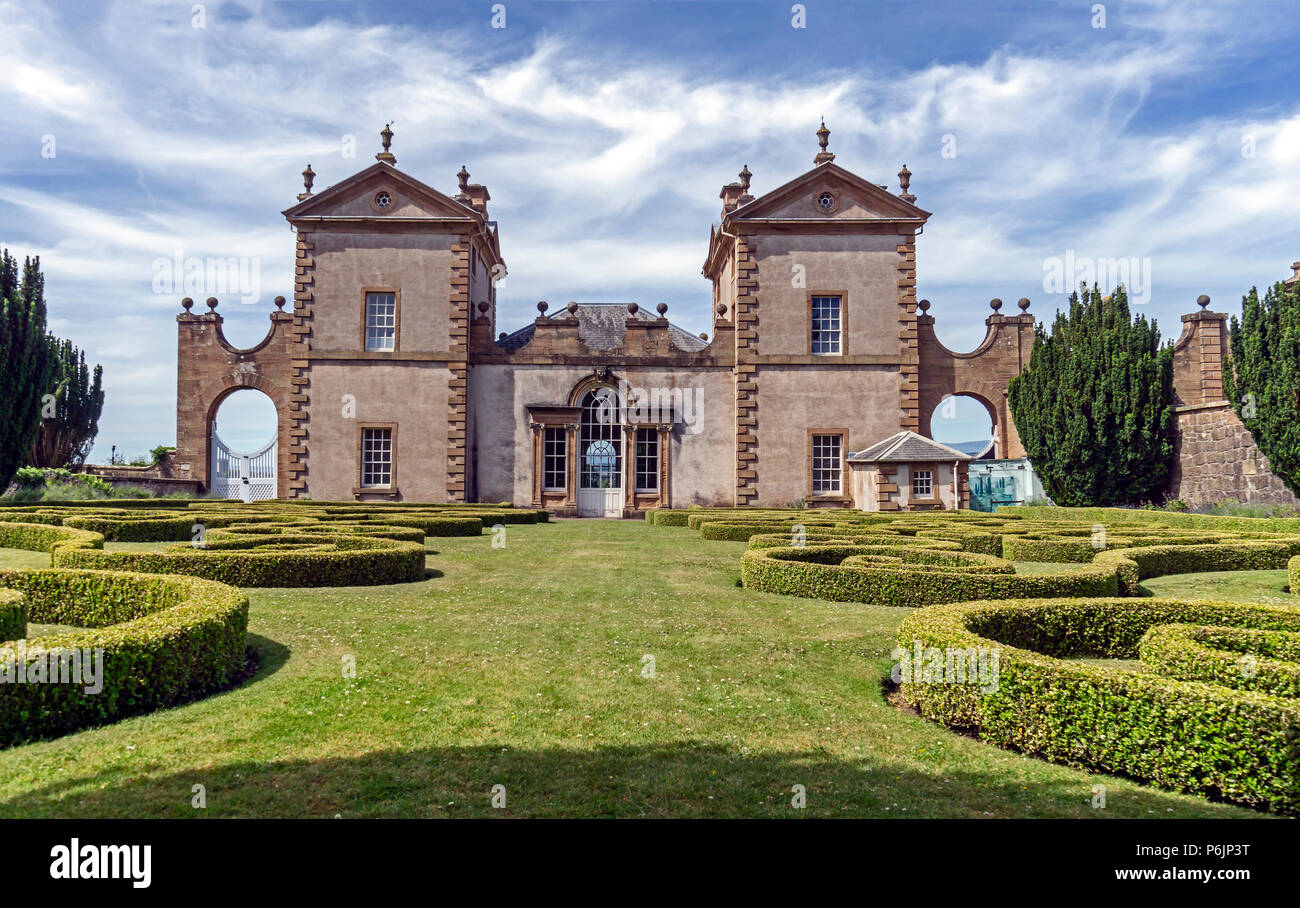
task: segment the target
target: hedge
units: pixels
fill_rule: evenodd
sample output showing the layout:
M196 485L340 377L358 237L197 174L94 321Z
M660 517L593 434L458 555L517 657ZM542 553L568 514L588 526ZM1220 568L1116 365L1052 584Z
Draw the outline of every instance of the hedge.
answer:
M813 598L896 606L917 606L984 598L1116 595L1115 568L1094 564L1046 574L1027 575L986 572L932 564L929 560L937 553L931 548L908 548L900 546L822 545L803 547L749 548L741 558L741 582L747 589ZM896 555L910 559L917 567L887 562L874 566L841 563L846 557L859 554ZM987 566L1005 562L991 556L966 553L967 558L988 559Z
M937 606L912 612L896 634L901 650L911 652L919 645L926 655L985 650L998 653L997 684L989 686L904 679L901 692L924 716L999 745L1073 766L1137 777L1167 788L1198 793L1286 814L1300 813L1300 704L1294 699L1073 661L1061 657L1138 658L1142 639L1155 626L1170 624L1216 625L1274 631L1300 631L1300 611L1279 606L1158 599L1085 598L995 602L983 601Z
M14 590L0 589L0 642L25 638L28 616L28 607L25 599L21 592Z
M1300 696L1300 633L1176 624L1153 626L1140 641L1139 654L1143 665L1160 675L1186 681L1201 681L1229 688L1260 691L1278 696L1295 698Z
M75 548L97 549L102 548L104 540L102 535L88 531L42 524L24 523L0 523L0 548L9 548L45 552L52 552L56 546Z
M1300 554L1288 560L1288 577L1289 589L1292 594L1300 595Z
M243 587L298 587L375 585L424 580L425 549L423 544L367 536L292 534L250 535L217 531L208 532L205 546L199 548L186 544L175 544L162 551L136 552L112 552L58 548L52 553L53 566L191 575Z
M181 703L229 685L245 667L248 598L236 588L200 579L123 573L48 570L0 571L0 587L21 591L28 603L32 622L77 625L83 629L0 645L0 677L12 682L0 684L0 746L68 732ZM34 683L37 671L49 655L69 657L74 652L91 654L87 667L94 663L94 653L102 654L102 690L88 694L87 683Z
M1136 596L1141 594L1139 582L1150 577L1172 574L1201 572L1278 569L1286 567L1290 558L1300 552L1300 539L1272 541L1251 540L1202 545L1168 545L1106 550L1096 556L1095 563L1113 566L1118 574L1121 595Z

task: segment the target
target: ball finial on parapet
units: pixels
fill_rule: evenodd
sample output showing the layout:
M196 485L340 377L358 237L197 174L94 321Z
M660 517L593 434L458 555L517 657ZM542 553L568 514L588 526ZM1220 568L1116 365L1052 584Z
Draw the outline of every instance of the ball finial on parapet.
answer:
M539 301L537 304L537 309L541 315L545 315L548 308L548 303L545 301Z
M1201 294L1197 299L1197 303L1203 311L1207 309L1211 301L1209 296L1205 294Z
M188 312L191 310L194 304L194 300L190 297L186 297L182 299L181 304L184 310Z
M627 311L631 314L635 315L639 310L639 304L635 302L631 302L627 304Z
M1030 299L1026 297L1021 297L1018 301L1017 305L1024 314L1030 307L1031 303Z
M569 301L566 307L566 309L571 316L576 316L577 310L578 312L579 304L575 301Z
M917 304L922 313L928 313L928 311L931 307L931 302L927 299L923 299Z
M274 303L278 309L282 310L286 304L286 299L283 295L274 297Z
M213 313L217 309L218 303L218 299L214 297L210 297L206 299L206 304Z
M994 312L998 312L1001 308L1004 302L999 298L993 298L990 302L990 307Z
M661 302L656 305L656 310L661 317L665 316L668 309L666 302Z

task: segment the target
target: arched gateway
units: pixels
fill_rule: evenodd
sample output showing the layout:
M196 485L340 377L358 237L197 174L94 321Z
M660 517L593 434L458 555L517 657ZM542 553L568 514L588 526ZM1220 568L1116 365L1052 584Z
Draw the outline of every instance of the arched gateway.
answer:
M244 350L233 346L225 339L216 299L208 299L208 311L202 315L192 314L193 301L187 298L182 304L186 310L177 317L179 331L177 388L178 394L176 462L182 472L199 481L205 494L248 501L288 497L289 481L297 460L287 443L292 421L299 408L288 392L292 386L292 316L279 307L271 315L271 329L263 342ZM246 389L256 389L269 397L276 410L276 432L265 444L251 451L236 451L220 439L216 422L217 410L228 396ZM278 297L277 307L284 306L283 297Z
M1008 384L1028 363L1033 344L1035 318L1027 312L1031 301L1024 299L1019 300L1020 314L1012 316L1001 315L1002 300L994 299L989 303L994 313L986 319L987 332L985 339L975 350L968 353L956 353L946 348L938 339L934 330L935 318L928 314L931 302L922 299L918 304L917 329L920 377L919 386L920 426L929 427L934 412L949 396L965 396L975 399L988 410L994 429L993 458L1023 458L1025 453L1010 413L1007 397Z

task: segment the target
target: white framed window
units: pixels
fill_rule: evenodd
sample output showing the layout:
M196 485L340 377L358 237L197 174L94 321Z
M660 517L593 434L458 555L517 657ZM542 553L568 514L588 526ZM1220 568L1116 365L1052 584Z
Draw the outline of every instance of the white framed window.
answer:
M396 294L392 292L366 292L365 327L365 351L391 351L395 349L397 314Z
M836 295L813 295L810 302L811 322L811 352L816 355L836 355L842 352L841 335L842 296Z
M562 426L548 426L544 428L543 447L543 491L565 491L567 487L567 430Z
M915 469L911 471L912 485L912 497L920 499L928 499L932 497L933 493L933 476L931 470L925 470Z
M830 494L842 492L842 436L838 434L814 434L811 441L812 457L812 490L814 494Z
M393 449L392 440L393 430L389 427L382 428L363 428L361 440L361 486L365 488L386 487L392 484Z
M656 492L659 488L660 456L659 447L659 432L657 428L638 428L636 432L635 459L635 490L645 492Z

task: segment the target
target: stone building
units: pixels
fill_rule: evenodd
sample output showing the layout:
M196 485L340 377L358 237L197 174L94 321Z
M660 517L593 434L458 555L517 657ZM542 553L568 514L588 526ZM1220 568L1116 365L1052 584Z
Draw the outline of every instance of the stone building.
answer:
M924 510L950 510L966 506L969 502L968 464L972 456L908 430L904 430L864 450L848 456L854 507L863 511Z
M932 412L950 395L969 395L989 410L998 458L1024 455L1007 407L1006 384L1027 363L1035 326L1025 298L1012 316L994 299L984 342L971 353L954 353L938 342L928 301L916 299L915 241L931 214L917 206L904 165L897 193L835 164L823 123L812 168L758 197L752 195L749 167L723 187L702 270L713 291L712 331L697 337L669 322L663 303L649 310L634 303L539 303L535 321L511 332L498 329L495 287L506 266L488 191L461 168L456 194L445 194L397 168L388 127L374 164L317 193L310 165L304 173L304 190L284 215L297 234L293 306L280 296L267 338L248 350L227 343L215 298L200 315L187 298L179 321L176 471L213 495L327 500L506 501L569 515L624 516L649 507L702 505L851 506L850 456L900 432L928 433ZM247 387L264 391L277 407L277 436L258 452L233 452L215 434L215 412L225 397ZM1210 337L1194 331L1179 346L1200 351L1196 367L1210 376ZM964 471L957 470L950 506L968 502ZM1179 481L1197 487L1211 481L1192 468ZM1203 384L1189 407L1209 401Z

